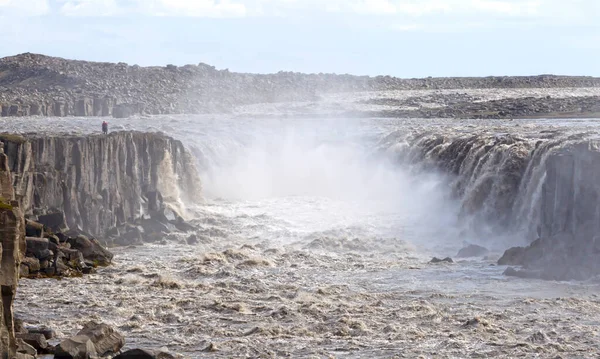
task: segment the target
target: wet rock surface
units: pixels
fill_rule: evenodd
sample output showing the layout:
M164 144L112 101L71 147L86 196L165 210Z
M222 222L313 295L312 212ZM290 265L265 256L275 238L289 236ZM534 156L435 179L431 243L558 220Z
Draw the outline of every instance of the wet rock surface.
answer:
M147 158L133 158L129 160L121 155L111 160L130 162L121 172L118 165L110 169L112 176L130 176L130 181L123 185L131 191L128 199L116 179L108 175L98 179L98 168L103 162L103 151L87 154L80 141L87 142L86 138L69 136L55 137L48 142L35 144L36 139L43 139L35 135L22 136L1 134L0 150L0 226L2 257L0 280L2 285L3 305L0 332L0 353L4 356L30 357L50 353L56 358L89 358L117 354L124 344L124 337L105 324L89 323L75 337L64 340L55 348L47 343L47 339L53 336L53 331L45 329L37 331L20 328L16 337L13 330L12 303L18 278L76 277L94 272L97 266L111 265L113 254L103 247L108 241L103 237L103 244L88 233L103 232L107 223L125 224L137 220L134 215L126 214L127 207L133 203L141 207L145 204L148 212L147 220L156 217L156 223L173 221L173 231L182 228L189 230L193 227L185 222L175 209L167 208L159 189L169 193L172 188L162 185L160 176L175 176L185 162L186 154L181 144L159 135L151 135L146 138L142 135L128 134L125 141L121 143L121 135L113 134L116 152L123 153L136 141L136 136L141 140L140 149L146 153ZM170 183L177 187L199 185L192 162L186 162L191 165L184 170L193 177L182 173L182 183ZM110 185L90 202L90 188L102 188L103 180L113 184L114 209L110 209ZM97 148L110 150L110 141L106 148L107 136L103 136ZM154 198L149 206L146 192L150 187ZM19 206L26 207L26 222ZM144 165L138 168L137 161L143 161ZM74 159L72 164L63 163Z
M478 245L472 244L469 245L463 248L457 253L456 257L459 258L476 257L485 256L490 251L486 248Z
M153 223L164 223L165 210L172 214L166 221L172 221L174 226L184 227L184 222L177 208L167 208L162 193L169 199L180 190L186 191L190 201L199 201L201 186L194 162L189 153L180 142L161 134L133 132L115 132L107 136L99 135L94 136L27 134L23 136L0 134L4 142L3 148L7 155L10 170L14 173L13 184L23 211L36 222L47 227L52 232L67 233L70 228L77 233L86 234L102 239L106 238L106 230L117 227L122 228L128 223L147 220ZM149 218L139 212L141 207ZM151 220L160 214L160 220ZM30 226L30 232L37 231Z
M545 163L545 177L541 187L539 203L540 208L539 221L536 233L540 237L527 246L509 248L500 259L497 264L523 266L524 270L518 271L510 271L506 274L554 280L584 280L600 274L600 266L596 258L600 250L596 242L597 234L600 229L599 205L597 200L600 196L600 188L595 180L600 172L600 145L597 139L576 141L564 147L555 150L548 154Z
M442 263L454 263L454 261L449 257L445 257L447 258L442 259L435 257L434 258L433 257L429 263L433 264Z
M113 355L119 353L121 349L125 344L125 338L111 327L108 325L101 323L92 322L86 324L82 330L76 336L84 336L89 338L94 345L96 353L101 357L109 355Z
M278 356L324 356L342 353L347 356L392 357L401 346L410 357L467 357L479 354L500 357L533 357L542 355L573 357L598 351L598 344L593 337L599 314L595 286L582 296L566 283L548 283L545 295L538 297L520 293L546 285L536 281L502 277L503 268L485 266L483 277L462 261L451 265L424 265L429 259L401 247L399 240L390 240L385 249L377 246L387 242L375 237L370 241L363 234L353 235L333 231L298 238L298 243L282 243L276 239L289 235L289 226L270 239L264 239L269 228L282 225L255 208L232 218L230 213L239 213L241 204L236 203L217 214L209 205L198 215L197 244L180 246L171 241L120 249L114 264L93 275L56 282L50 289L45 282L23 279L27 286L21 301L34 304L30 308L47 323L61 323L60 327L73 334L93 315L109 320L132 339L132 347L151 348L167 340L178 351L190 352L193 357ZM537 210L544 196L536 190L548 180L547 161L567 144L594 143L597 132L587 135L558 128L507 124L471 128L469 122L454 130L440 126L429 130L417 121L398 127L400 134L389 136L390 149L405 141L415 146L402 154L453 174L450 185L462 207L465 220L476 218L471 227L481 222L480 212L505 227L533 230L539 225L540 236L568 244L567 236L561 239L555 236L573 223L561 221L554 236L548 231L557 220L542 220ZM162 225L145 225L162 231L174 217L164 210L146 218ZM144 226L130 223L110 231L116 237L130 229L143 237ZM152 210L160 209L160 193L146 196ZM543 216L560 216L566 205L558 205ZM539 330L548 334L545 342L534 341ZM548 187L548 198L563 198ZM299 202L292 202L285 210L296 210ZM50 316L48 307L64 309ZM190 233L180 236L179 243L186 243ZM77 293L70 298L61 297L61 293ZM150 302L156 310L147 311Z
M44 227L41 233L46 233L46 237L26 237L25 244L25 256L22 260L20 266L20 277L36 278L55 277L65 277L78 276L94 272L96 267L101 266L106 266L112 263L113 254L105 248L94 238L90 239L83 235L78 235L75 237L70 237L63 233L52 234L48 228ZM65 238L65 241L57 241L58 235Z
M89 359L97 357L97 353L94 344L90 338L84 335L75 336L68 339L64 340L56 347L55 351L54 358L59 359Z
M13 316L13 302L16 295L20 263L25 250L25 236L26 230L25 221L14 192L12 185L12 175L9 168L9 158L4 152L0 140L0 258L0 286L2 298L0 302L0 354L7 358L16 355L18 345L15 335ZM28 345L23 343L23 347Z
M132 349L124 352L115 357L114 359L175 359L176 357L169 353L164 352L156 350Z

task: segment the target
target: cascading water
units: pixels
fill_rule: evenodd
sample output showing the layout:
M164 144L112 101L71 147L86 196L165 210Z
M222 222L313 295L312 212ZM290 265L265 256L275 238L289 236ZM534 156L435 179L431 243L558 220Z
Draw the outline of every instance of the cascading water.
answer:
M162 131L180 140L195 154L203 185L203 200L182 201L198 228L199 245L189 246L182 237L171 235L165 243L118 249L114 265L90 276L57 282L23 280L19 293L21 314L62 330L65 337L91 317L113 324L129 338L128 346L154 347L157 343L194 357L391 357L401 351L408 357L525 356L562 352L572 356L590 346L584 336L596 329L600 304L586 295L598 289L595 284L554 283L502 276L505 268L494 264L508 246L530 240L529 219L540 224L538 209L545 175L542 167L554 143L565 143L570 135L557 124L541 124L561 132L539 145L541 129L521 122L483 127L476 121L345 119L311 121L306 119L250 119L228 116L175 116L144 119L113 120L110 128ZM454 256L465 242L479 243L491 250L483 257L462 259L452 264L427 264L432 256ZM53 125L83 132L94 131L88 119L52 119ZM15 131L47 124L46 118L2 124ZM557 325L556 319L576 316L581 320ZM464 325L467 319L480 317L479 325ZM182 186L172 196L190 196ZM67 301L60 296L64 292L78 294ZM554 299L574 295L577 299Z

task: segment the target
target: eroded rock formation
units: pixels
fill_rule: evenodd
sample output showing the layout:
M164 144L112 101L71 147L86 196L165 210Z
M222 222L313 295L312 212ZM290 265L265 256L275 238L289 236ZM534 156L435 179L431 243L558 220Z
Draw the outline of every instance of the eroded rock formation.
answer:
M481 223L495 227L498 231L507 227L514 221L513 208L519 197L523 177L527 169L535 143L529 140L515 135L498 133L465 134L455 133L440 134L425 132L417 135L410 139L411 145L406 155L410 162L441 170L445 174L449 174L453 193L460 201L462 216L474 224Z
M540 204L540 216L538 228L538 238L527 247L517 247L509 249L500 260L499 264L518 265L525 267L520 271L510 271L509 274L527 277L536 277L555 280L586 279L592 276L600 275L600 263L597 258L600 253L600 185L597 180L600 175L600 142L596 140L586 140L572 143L560 148L555 148L547 157L544 164L545 174L541 189Z
M41 353L55 353L56 357L72 357L72 353L83 353L81 357L98 354L102 356L118 353L124 344L124 338L110 327L95 323L87 324L77 336L62 342L55 348L46 341L53 336L51 331L20 327L15 331L12 307L19 277L79 275L90 271L97 265L109 265L113 255L96 240L76 233L88 232L102 237L106 229L144 220L154 225L163 225L162 219L180 231L191 228L180 216L183 212L182 201L199 201L200 184L194 163L181 143L161 134L122 132L109 135L88 136L60 135L49 136L32 134L23 136L0 134L0 285L2 297L0 304L0 354L1 358L32 357ZM26 221L21 209L26 213Z
M600 252L600 184L597 180L600 176L600 142L594 133L571 134L568 130L562 129L517 135L492 129L475 133L467 133L448 131L444 134L424 132L411 136L407 141L411 144L401 151L403 160L439 170L450 177L453 194L461 205L462 216L468 227L484 238L503 233L513 237L526 239L530 244L525 247L510 248L499 261L500 265L522 266L521 270L509 269L506 274L555 280L586 279L600 274L600 263L596 260Z
M103 239L108 229L156 216L171 209L174 221L183 216L181 201L195 202L199 200L201 187L197 172L191 156L180 142L158 133L119 132L108 135L77 136L73 135L41 135L31 134L23 137L4 135L4 150L8 156L9 166L13 173L13 183L19 204L29 218L51 221L46 225L66 226L81 233L88 233ZM47 219L47 214L64 213L66 224L61 224L61 220Z
M8 157L4 154L3 146L0 146L0 249L1 256L0 265L0 287L2 299L0 303L0 355L4 358L12 358L16 352L16 346L12 307L17 288L18 276L18 270L25 243L25 225L23 216L19 208L19 204L15 199L11 176L8 164Z

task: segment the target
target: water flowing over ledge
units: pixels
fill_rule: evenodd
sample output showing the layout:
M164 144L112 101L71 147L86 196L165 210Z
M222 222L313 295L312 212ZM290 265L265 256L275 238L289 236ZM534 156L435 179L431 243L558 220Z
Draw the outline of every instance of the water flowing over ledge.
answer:
M580 242L556 235L595 217L584 212L570 192L592 197L597 185L583 180L596 164L595 123L574 122L570 128L554 122L486 122L388 119L309 121L174 116L111 121L111 128L167 132L194 153L206 197L194 214L197 244L171 238L167 242L120 249L113 265L87 277L64 280L52 287L48 281L23 280L18 297L20 312L67 332L75 332L91 316L102 318L127 335L129 345L155 347L167 342L170 349L193 356L226 357L281 354L302 357L332 353L390 358L402 346L412 356L466 357L476 352L491 356L575 355L598 347L583 338L596 329L598 300L585 297L587 284L547 282L502 276L505 267L495 265L502 252L511 246L529 244L540 236L533 249L511 259L526 266L523 276L565 279L584 277L551 269L571 267L566 254L576 253L583 264L587 261L580 250L562 252L565 243L591 243L583 233ZM50 124L96 137L97 125L85 119L30 119L28 124L13 124L15 132L26 133L25 126ZM458 259L452 264L427 264L432 255L454 256L464 240L487 246L491 253L474 258ZM595 272L578 264L575 268L590 277ZM58 292L78 293L67 300ZM537 253L553 254L538 261ZM572 323L573 312L582 319ZM168 161L163 161L163 168L172 168ZM562 223L555 218L571 218Z
M16 194L22 209L26 214L35 215L58 211L64 212L69 227L103 238L107 229L132 221L148 213L148 197L157 190L169 204L183 214L185 203L199 203L201 196L201 186L194 161L181 142L160 134L135 132L113 132L107 136L91 135L26 134L22 136L0 136L4 144L4 150L8 156Z
M519 133L499 132L495 129L468 134L463 131L425 132L409 136L399 135L409 145L400 151L401 161L419 164L428 168L435 168L451 176L450 186L453 194L460 203L460 216L465 227L481 236L490 238L512 236L524 244L535 243L530 247L510 252L499 263L506 264L523 265L527 270L507 273L554 280L586 279L600 274L600 269L595 258L600 248L596 248L596 239L600 224L600 209L598 201L600 186L596 180L600 166L599 138L596 132L578 133L564 129L541 130L536 133ZM394 135L390 135L383 143L395 142Z

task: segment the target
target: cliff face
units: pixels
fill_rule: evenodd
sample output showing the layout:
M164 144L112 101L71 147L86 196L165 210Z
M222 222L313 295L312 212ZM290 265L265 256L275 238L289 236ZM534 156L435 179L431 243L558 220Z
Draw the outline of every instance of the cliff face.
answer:
M461 202L461 213L464 220L470 222L469 227L477 232L484 227L490 232L503 232L508 227L514 227L514 222L518 217L514 215L519 211L520 199L524 194L522 186L535 144L534 142L509 134L484 133L480 134L457 134L449 132L447 134L429 133L419 134L410 139L412 144L405 155L410 162L440 170L445 174L450 175L451 187L454 197Z
M107 135L75 136L71 135L28 135L22 138L12 136L5 139L4 149L9 159L10 168L14 174L13 183L17 197L23 211L30 216L63 211L69 228L89 233L103 238L106 230L130 222L147 214L152 208L153 198L160 197L176 208L182 200L199 201L201 188L194 162L181 143L161 134L132 132L118 132Z
M4 153L1 145L0 147L0 253L1 257L0 264L0 287L2 300L0 302L0 355L4 358L12 358L16 351L12 306L16 291L18 279L18 269L21 261L21 257L25 251L25 224L23 216L18 207L18 203L14 199L14 193L8 163L8 158Z
M541 275L550 279L584 279L600 274L600 263L597 258L600 253L600 182L600 140L588 140L574 143L551 153L546 160L546 174L541 191L539 236L540 240L525 249L527 260L520 263L532 269L542 269Z
M531 244L526 247L510 248L500 260L498 264L523 266L521 271L511 270L506 274L557 280L584 279L600 275L600 262L596 259L600 252L600 181L600 141L591 134L572 134L565 130L542 131L538 133L508 134L499 129L466 134L449 131L444 135L426 132L412 136L409 140L410 145L402 151L402 157L410 163L436 169L450 176L452 190L455 197L461 204L462 216L467 228L483 239L502 234L525 239Z

